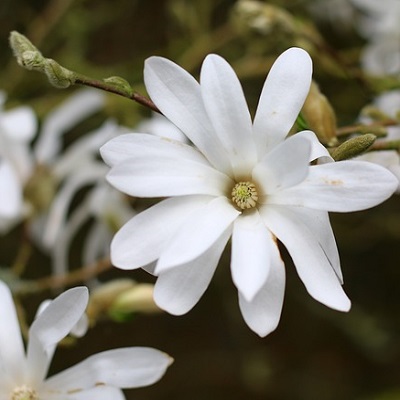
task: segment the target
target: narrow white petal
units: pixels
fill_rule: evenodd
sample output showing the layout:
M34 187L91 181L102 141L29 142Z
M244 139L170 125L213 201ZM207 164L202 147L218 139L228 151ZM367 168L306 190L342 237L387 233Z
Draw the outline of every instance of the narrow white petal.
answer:
M336 274L341 284L343 284L343 275L341 270L339 254L332 228L330 222L328 212L324 211L309 209L302 207L293 207L287 206L284 208L291 212L295 213L297 219L309 228L310 232L312 232L325 254Z
M307 290L312 297L329 307L341 311L348 311L350 308L350 301L344 292L340 282L324 250L316 237L317 232L312 232L307 224L304 223L303 216L299 218L292 208L282 207L269 205L268 207L261 207L260 214L267 226L280 241L284 244L292 258L297 271ZM319 231L321 233L322 226Z
M98 385L107 385L119 388L136 388L150 385L158 381L164 374L166 370L173 360L166 354L155 349L143 347L131 347L106 351L94 355L76 365L49 378L46 382L46 389L70 391L91 389Z
M34 321L29 330L29 340L27 350L27 355L28 371L33 382L41 382L46 375L56 344L70 332L81 318L87 305L88 299L88 291L86 287L76 287L65 292L52 301Z
M178 160L190 160L209 165L208 162L202 154L194 147L184 143L164 137L161 137L148 134L138 133L133 133L118 136L109 141L100 148L101 155L104 161L111 167L126 160L146 153L149 158L156 159L159 155L169 154Z
M271 266L267 281L264 284L253 299L249 302L239 291L239 305L244 319L248 326L261 337L264 337L276 329L280 319L283 303L285 288L285 269L284 264L280 257L279 250L276 244L272 249L271 258Z
M47 249L53 246L59 235L67 216L68 209L71 203L73 197L77 192L80 189L86 185L92 184L98 182L99 179L104 179L108 167L101 163L94 163L81 171L72 175L66 180L53 201L47 218L42 240L43 244Z
M154 299L158 306L168 312L174 315L181 315L186 313L192 309L197 303L209 285L223 251L231 234L231 230L228 229L203 253L197 258L187 263L161 273L157 279L154 289Z
M214 199L204 206L191 214L179 228L165 246L165 250L161 254L156 269L157 274L170 268L187 263L197 258L216 242L226 230L231 226L233 222L240 214L225 197L220 197Z
M103 145L110 139L116 135L121 129L116 123L115 121L106 121L101 127L93 131L87 133L82 137L74 141L66 150L62 152L53 165L52 172L57 178L61 180L71 174L76 173L77 170L83 170L96 163L99 149Z
M261 219L258 211L243 213L234 222L232 237L232 246L231 265L232 279L239 291L247 301L252 301L267 279L271 266L272 258L272 252L276 245L270 233Z
M44 120L40 135L35 145L34 150L36 158L38 162L48 164L54 161L62 146L62 141L61 136L75 125L100 109L104 104L105 97L103 93L93 89L84 89L76 92L60 105Z
M205 107L215 131L219 137L222 144L231 161L234 175L239 179L244 175L248 175L257 158L256 150L252 135L252 123L249 111L241 85L235 73L231 67L222 57L213 54L206 57L201 70L201 91Z
M158 259L161 253L170 239L176 232L183 222L194 212L205 205L214 198L206 196L184 196L186 197L169 198L136 215L121 228L114 237L111 246L111 257L113 264L119 268L126 269L133 269L142 267Z
M130 158L114 166L107 175L108 182L120 191L136 197L159 197L176 196L197 194L216 195L223 195L232 187L234 183L228 176L213 168L212 166L186 159L176 159L173 154L162 153L156 158L149 157L148 153L144 153L133 158Z
M0 280L0 365L4 368L2 373L7 373L15 378L20 377L23 372L25 360L24 347L22 340L18 319L11 293L7 285Z
M307 52L299 48L290 48L279 56L273 65L264 84L255 116L253 128L258 152L260 158L270 149L283 140L293 125L302 107L309 90L311 82L312 68L312 62L310 57Z
M362 161L341 161L339 162L310 166L308 177L298 185L273 194L267 198L268 203L275 204L300 206L322 210L341 212L349 212L363 210L377 205L389 198L397 188L399 182L394 175L386 169L376 164Z
M231 170L229 159L213 129L206 111L204 107L199 84L193 77L182 68L171 61L160 57L151 57L146 60L144 71L144 79L148 93L154 102L164 115L186 135L217 169L229 174Z
M1 195L0 208L0 218L5 218L10 219L18 217L21 212L22 208L22 184L16 174L11 165L3 160L0 160L0 191Z
M297 135L295 135L280 143L267 154L260 163L256 165L253 171L253 178L262 188L263 194L270 194L281 191L283 189L296 185L301 182L307 177L309 169L309 159L311 148L311 144L308 139Z
M37 126L37 120L33 110L28 107L23 106L12 109L6 112L2 113L1 118L1 125L4 130L2 133L6 134L10 140L21 142L28 142L32 140L36 132Z
M304 137L310 141L311 145L311 151L309 159L310 162L317 160L321 163L332 162L334 161L329 152L318 139L315 133L308 130L307 130L296 133L296 136Z

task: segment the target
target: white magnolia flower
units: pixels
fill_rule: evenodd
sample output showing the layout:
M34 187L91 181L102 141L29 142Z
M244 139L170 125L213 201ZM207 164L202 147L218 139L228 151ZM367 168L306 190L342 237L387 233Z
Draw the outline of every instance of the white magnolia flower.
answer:
M265 82L253 123L238 78L227 62L217 55L208 55L201 69L200 84L184 70L166 58L152 57L146 61L144 76L148 93L165 116L186 134L195 147L178 142L140 133L123 135L112 140L100 149L104 160L112 167L108 177L109 182L124 193L139 197L169 197L131 219L114 237L111 248L112 262L121 269L132 269L145 266L157 260L154 271L158 275L154 295L156 303L168 312L178 315L188 312L198 301L208 286L227 241L232 237L231 273L239 294L239 303L243 317L252 330L263 336L275 329L279 321L283 300L285 281L284 265L278 250L277 238L285 245L293 260L299 275L310 295L325 305L341 311L349 310L350 302L343 290L339 258L327 211L348 212L372 207L389 197L398 184L390 172L374 164L354 161L331 162L320 165L309 165L311 161L323 156L329 158L328 153L309 130L286 138L297 117L309 90L312 71L311 59L304 50L293 48L283 53L274 64Z
M0 92L0 191L1 195L0 208L0 233L8 229L23 216L23 186L29 176L29 172L31 168L31 160L27 154L29 143L32 139L36 131L37 123L34 112L30 108L22 106L6 111L2 110L6 97L4 92Z
M4 283L0 281L0 301L1 305L0 322L0 400L94 400L121 400L125 397L120 389L147 386L159 380L171 362L171 358L166 354L154 349L142 347L120 348L99 353L92 356L74 366L46 379L50 362L58 342L66 336L80 319L87 305L88 293L86 288L80 287L68 290L50 303L36 318L29 329L29 341L25 353L15 308L10 291Z

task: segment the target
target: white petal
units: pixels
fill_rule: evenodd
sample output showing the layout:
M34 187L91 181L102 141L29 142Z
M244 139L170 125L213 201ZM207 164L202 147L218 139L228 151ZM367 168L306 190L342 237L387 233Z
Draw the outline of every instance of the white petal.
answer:
M209 285L223 251L231 234L231 230L229 228L208 249L197 258L187 263L161 273L157 279L154 289L154 300L159 307L174 315L181 315L186 313L195 306Z
M82 170L86 169L91 165L96 164L99 148L118 133L122 129L113 121L106 121L101 127L93 131L87 133L82 137L74 141L57 159L53 166L52 171L55 177L61 180L69 175L74 173L78 170Z
M7 285L0 280L0 362L0 367L4 368L3 373L5 372L18 379L23 373L25 360L24 347L22 340L18 319L11 293Z
M34 149L36 157L39 163L43 163L48 164L53 162L62 145L62 141L61 136L75 125L100 109L104 104L105 97L103 93L93 89L84 89L76 92L60 105L52 112L48 116L44 121L42 127L38 140L35 145Z
M239 292L239 305L244 319L248 326L261 337L264 337L276 329L280 319L283 303L285 287L285 270L283 262L280 257L279 250L275 243L271 256L271 268L267 280L262 287L251 301L247 301L243 295Z
M233 281L239 291L247 301L251 301L267 280L271 265L272 252L276 245L270 233L261 219L257 211L244 213L237 218L234 223L232 238L231 270Z
M29 142L34 136L36 132L37 126L37 122L36 117L33 111L28 107L18 107L3 113L1 116L1 124L5 134L7 135L10 140L21 142Z
M47 374L48 367L54 351L56 344L70 332L80 319L87 305L88 299L88 290L84 287L76 287L65 292L60 295L49 304L32 324L29 330L29 340L27 350L27 358L29 374L33 382L41 382Z
M171 238L165 247L165 249L161 254L156 269L156 274L179 265L187 263L196 258L206 251L213 243L217 241L224 232L240 214L225 197L220 197L212 200L208 204L194 212L188 217Z
M295 185L303 181L308 174L309 168L309 159L311 148L311 144L309 140L301 136L294 135L273 148L253 170L253 179L261 185L263 194L271 194Z
M241 85L235 73L231 67L222 57L213 54L206 57L201 70L201 91L205 107L215 131L219 137L222 144L230 159L235 177L239 179L249 174L257 158L256 150L252 135L252 124L250 115Z
M87 185L95 183L104 178L108 167L103 164L98 162L87 166L83 170L69 176L57 194L51 205L44 230L42 239L43 245L47 248L53 246L59 235L67 217L67 213L73 197L77 192L78 190Z
M18 217L21 212L22 208L22 186L17 175L15 173L11 165L3 160L0 160L0 191L1 195L0 208L0 218L5 218L10 219Z
M281 207L269 205L260 209L260 214L267 226L280 241L284 244L292 258L297 271L307 290L312 297L329 307L341 311L348 311L350 308L350 301L342 289L341 284L324 251L315 235L303 221L302 217L298 217L292 208Z
M296 216L295 218L302 222L310 231L318 242L325 254L330 264L334 270L341 284L343 284L343 275L341 270L339 254L332 228L330 222L328 212L324 211L309 209L301 207L294 207L286 206L285 210L291 210Z
M176 232L179 227L188 217L192 213L202 207L214 198L206 196L187 196L167 199L157 204L135 216L120 229L115 236L111 244L111 257L113 264L119 268L126 269L133 269L142 267L159 258L161 253L170 239Z
M186 159L209 165L208 162L204 157L196 148L187 144L164 137L155 136L148 134L136 133L120 135L104 144L100 149L101 156L106 163L111 167L128 159L133 158L144 153L150 158L155 159L160 155L169 154L179 160Z
M173 361L171 357L164 353L155 349L143 347L131 347L106 351L94 355L76 365L49 378L46 382L46 389L70 391L90 389L98 385L107 385L119 388L133 388L147 386L152 384L159 380L164 374L167 368Z
M269 196L267 200L270 204L292 205L337 212L348 212L362 210L375 206L390 197L397 188L398 182L395 176L385 168L372 163L360 161L341 161L339 162L310 166L308 177L300 184Z
M144 153L133 158L130 158L112 167L107 177L108 182L120 191L136 197L163 197L181 195L201 194L214 195L223 195L234 185L233 181L227 176L211 166L185 159L176 159L173 154L161 154L156 158L149 157L148 153Z
M198 82L188 73L183 69L174 63L166 59L159 57L151 57L146 60L144 72L144 79L148 93L156 105L168 119L186 134L186 135L217 169L229 174L231 170L229 159L224 151L221 143L215 133L210 122L204 107Z
M311 162L317 160L321 163L332 162L334 161L329 152L322 144L318 139L315 133L308 130L299 132L295 135L306 138L310 141L311 145L311 151L309 161Z
M312 68L312 62L310 57L307 52L299 48L290 48L279 56L273 65L264 84L255 116L253 130L257 146L258 153L260 158L268 151L278 143L282 141L292 127L302 107L309 90L311 82Z

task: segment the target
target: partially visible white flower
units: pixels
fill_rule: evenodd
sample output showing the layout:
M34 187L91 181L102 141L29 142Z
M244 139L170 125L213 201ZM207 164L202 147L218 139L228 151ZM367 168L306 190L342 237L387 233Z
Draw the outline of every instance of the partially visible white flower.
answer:
M388 169L397 177L399 184L396 192L400 194L400 159L399 152L395 150L385 150L381 151L371 151L358 157L356 159L372 162L378 164ZM374 99L373 105L390 117L395 118L398 112L400 114L400 90L391 90L393 91L385 92ZM390 141L400 141L400 124L386 127L388 135L382 139L377 139L376 143ZM373 122L369 118L361 118L362 122L367 123Z
M37 125L37 121L34 112L28 107L21 106L7 111L3 109L6 98L5 92L0 92L0 191L1 195L0 206L0 232L4 232L8 229L23 216L23 187L29 176L32 166L32 160L29 153L29 145L36 131Z
M350 0L359 10L365 14L358 19L358 28L362 36L369 40L363 51L362 60L363 67L367 72L378 75L387 74L400 74L400 26L399 22L400 18L400 2L397 0Z
M29 340L25 352L15 308L10 291L6 285L0 281L0 300L2 312L0 314L0 363L1 367L0 384L0 398L6 400L94 400L121 400L125 398L121 389L146 386L154 383L162 377L172 360L168 355L152 348L140 347L120 348L99 353L92 356L74 366L47 378L49 366L58 342L66 336L80 319L87 305L88 299L88 292L86 288L80 287L68 290L52 301L36 318L29 329Z
M231 273L239 294L239 305L246 324L261 337L276 329L282 309L285 281L284 265L279 253L277 238L285 245L293 260L299 275L311 296L329 307L343 311L349 310L350 302L341 286L343 282L338 253L327 211L348 212L369 208L387 199L398 185L395 177L385 169L372 163L347 161L310 165L311 161L330 156L311 131L304 131L286 138L298 115L310 88L312 69L311 59L304 50L293 48L283 53L272 66L264 85L253 122L239 80L227 61L216 55L207 56L201 69L200 84L182 68L165 58L151 57L146 61L144 75L147 91L161 112L184 133L194 146L156 136L137 133L123 135L112 140L101 148L102 157L111 168L108 181L119 190L136 197L169 197L134 217L115 235L111 247L112 263L122 269L145 268L156 261L153 272L158 276L154 291L155 302L163 309L175 315L185 314L196 304L209 285L227 241L232 237Z

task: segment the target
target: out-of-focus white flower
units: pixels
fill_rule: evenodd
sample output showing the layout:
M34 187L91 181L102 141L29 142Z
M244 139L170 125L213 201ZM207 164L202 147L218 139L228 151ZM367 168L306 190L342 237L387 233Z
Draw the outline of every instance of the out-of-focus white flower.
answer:
M311 131L304 131L285 139L298 115L310 88L312 69L311 59L304 50L293 48L283 53L275 62L265 82L253 123L238 78L227 62L217 55L208 55L201 68L200 84L189 74L170 60L153 56L146 61L144 76L147 90L153 101L166 117L185 133L194 146L156 136L135 133L117 137L101 148L102 158L112 167L107 180L119 190L136 197L169 197L131 219L114 237L111 247L112 263L125 270L143 267L158 260L153 271L158 276L154 292L155 301L161 308L178 315L188 312L198 301L208 286L227 241L232 237L231 271L233 280L238 289L241 312L247 324L262 337L276 328L282 308L285 280L284 267L277 244L277 238L287 247L301 278L311 296L324 304L337 310L348 311L350 302L343 290L338 252L328 216L328 211L347 212L369 208L383 201L393 193L397 184L395 177L383 168L371 163L347 161L310 165L311 161L330 155Z
M68 177L55 198L48 213L44 232L37 230L47 248L51 251L53 259L53 270L56 275L65 274L68 270L68 255L70 243L78 231L89 219L94 220L86 236L83 248L82 265L89 266L101 257L108 255L112 237L117 230L135 214L125 195L111 187L106 181L105 177L108 170L107 166L97 160L96 156L100 147L110 138L128 130L112 121L107 121L101 128L79 140L67 151L55 165L56 173L60 176ZM151 118L146 119L136 127L140 131L171 139L188 142L186 136L174 125L161 114L154 113ZM73 197L80 188L87 185L93 185L85 197L67 218L67 214Z
M3 109L6 98L5 92L0 92L0 194L0 232L4 232L8 229L23 216L23 187L29 176L32 166L32 160L29 153L29 145L37 129L37 121L34 113L29 107L19 107L6 111Z
M162 377L172 360L168 355L152 348L139 347L121 348L98 353L75 365L46 379L51 360L58 342L66 336L81 318L88 303L88 292L86 288L80 287L68 290L52 301L36 318L29 329L29 339L25 353L15 308L10 291L4 283L0 281L0 300L2 312L0 314L0 363L1 367L0 384L0 398L16 400L105 400L114 399L121 400L125 398L121 389L146 386L154 383Z
M102 162L98 161L98 150L101 145L114 136L124 131L113 121L107 121L100 127L78 139L64 151L63 148L63 134L87 117L101 109L104 104L104 97L100 92L93 90L83 90L76 93L71 96L45 118L39 137L33 150L36 166L46 169L53 180L57 189L49 204L34 220L31 226L31 232L33 237L40 246L51 254L53 258L54 271L59 274L65 274L70 242L77 230L93 215L88 212L87 202L84 198L82 206L68 217L72 201L79 190L90 185L95 186L103 182L107 170ZM39 189L39 195L43 192Z
M397 178L399 182L399 185L397 189L397 193L400 193L400 157L398 151L394 150L384 150L382 151L371 151L361 156L357 157L357 159L371 162L378 164L390 170ZM373 105L390 117L394 118L400 111L400 90L394 90L392 91L386 92L380 95L374 100ZM387 127L387 136L383 139L377 139L376 143L390 141L400 141L400 123L397 125ZM369 118L362 117L362 121L366 123L372 122Z
M372 0L351 0L355 7L365 14L361 16L358 21L358 27L360 32L369 42L364 49L362 57L362 64L364 69L371 74L400 74L400 26L399 22L400 18L400 2L397 0L382 0L378 1Z

